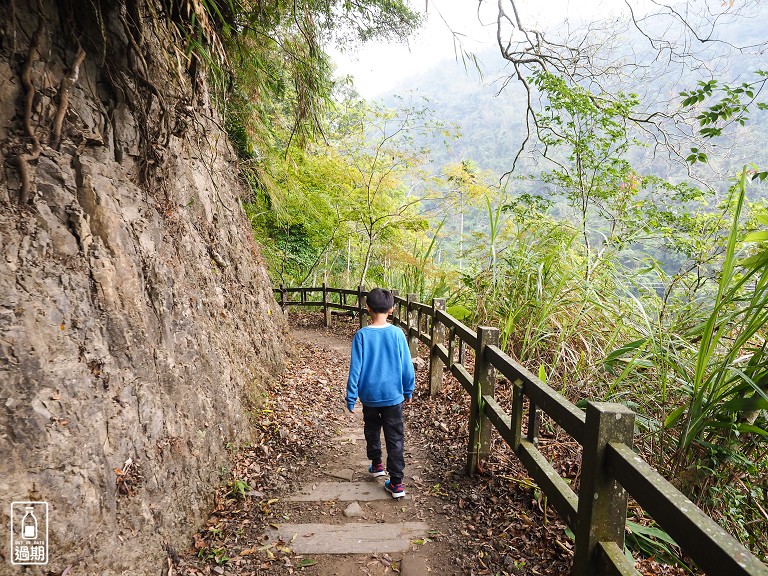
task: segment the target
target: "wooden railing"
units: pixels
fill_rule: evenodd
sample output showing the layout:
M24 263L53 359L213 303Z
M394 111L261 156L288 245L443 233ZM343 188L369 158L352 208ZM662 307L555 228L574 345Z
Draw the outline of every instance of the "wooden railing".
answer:
M640 575L623 552L628 497L632 497L707 574L721 576L768 576L768 567L674 487L633 450L634 412L620 404L589 402L584 412L541 381L500 349L498 328L482 327L472 330L445 311L445 300L434 299L431 306L417 301L416 295L409 293L405 299L396 294L392 322L405 330L412 356L416 356L419 341L430 350L430 395L439 394L444 368L448 369L471 396L467 461L467 474L474 474L490 452L492 427L496 430L514 452L575 535L575 551L572 575ZM339 310L358 315L361 328L367 321L364 298L368 294L362 285L355 290L342 290L324 285L320 288L280 288L275 291L284 310L291 306L322 307L326 325L331 325L333 310ZM578 496L536 447L542 412L582 446L582 465ZM512 383L511 413L507 413L497 402L494 389L500 374ZM474 349L474 366L471 371L465 366L466 348ZM527 398L527 427L523 430L523 412ZM319 299L310 301L309 294L321 294ZM299 301L290 297L299 294Z

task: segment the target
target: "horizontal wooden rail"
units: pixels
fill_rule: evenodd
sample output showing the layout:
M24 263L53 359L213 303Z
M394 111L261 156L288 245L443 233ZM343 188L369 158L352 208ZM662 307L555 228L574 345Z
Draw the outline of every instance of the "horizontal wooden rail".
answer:
M505 377L511 381L521 380L524 385L524 392L530 399L556 422L570 435L579 442L582 440L585 420L584 412L544 383L497 347L489 346L486 352L490 360Z
M411 302L410 305L411 309L412 309L430 314L432 313L432 308L430 305L423 303L415 302Z
M734 538L679 491L629 447L623 444L608 443L606 463L612 475L632 494L635 499L699 566L717 570L714 574L742 575L768 573L768 568L749 552Z
M439 357L442 363L449 366L450 362L448 353L448 349L442 344L437 344L434 348L436 353Z
M299 293L304 292L309 289L299 287L301 288L291 287L293 288L288 287L290 288L286 288L283 290L287 293ZM316 289L310 289L310 290L314 291ZM280 292L280 289L275 291Z
M455 334L464 342L469 346L473 348L477 348L477 342L476 333L470 329L465 325L451 316L447 312L440 310L436 315L435 320L440 322L450 329L453 329Z
M578 497L564 479L560 476L534 444L526 439L521 439L519 447L515 452L548 499L552 502L569 527L575 527L577 523Z
M614 542L605 542L601 541L599 544L600 553L602 557L602 572L607 576L642 576L640 572L636 570L627 558L622 549Z
M472 474L491 448L487 430L492 426L516 454L534 480L576 536L573 576L640 575L623 552L627 497L633 497L702 569L711 575L768 576L768 567L677 490L631 449L634 414L622 405L589 402L585 413L531 373L498 347L498 330L480 327L475 332L445 311L445 301L437 299L430 305L416 301L415 293L403 297L397 293L392 321L406 331L411 352L415 357L419 341L430 349L430 395L438 392L444 366L455 378L471 397L467 469ZM538 449L537 441L540 412L545 414L583 447L580 495L576 494ZM329 324L331 308L357 312L362 328L366 312L364 298L367 294L362 286L355 290L332 288L325 285L321 288L275 288L282 306L322 306ZM495 400L494 389L497 373L513 383L511 414L507 413ZM464 364L467 345L475 352L474 375ZM523 402L528 401L528 431L523 435ZM323 302L307 301L307 294L319 291L323 294ZM302 301L290 301L286 295L301 292ZM355 306L345 302L346 295L356 296ZM331 294L339 295L339 304L328 300Z
M472 391L472 376L463 365L455 363L450 366L450 370L452 374L459 382L465 389L468 393Z

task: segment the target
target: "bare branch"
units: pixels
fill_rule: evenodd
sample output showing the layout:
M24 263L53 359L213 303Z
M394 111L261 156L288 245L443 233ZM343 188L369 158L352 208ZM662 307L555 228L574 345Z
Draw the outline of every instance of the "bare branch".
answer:
M684 149L699 135L693 111L680 108L678 90L661 92L659 78L668 77L672 83L693 71L694 79L726 74L729 54L763 53L768 47L768 39L748 39L741 45L721 32L721 28L744 18L760 17L760 1L745 0L735 7L725 2L721 8L708 8L709 4L675 4L652 0L652 10L641 14L634 0L625 0L626 16L603 22L595 21L583 24L574 29L564 26L551 33L528 26L519 0L496 0L494 8L496 40L502 57L513 65L514 73L503 80L497 95L514 82L521 84L526 94L526 132L513 161L511 170L502 176L503 181L516 167L519 159L538 134L537 117L540 111L534 102L531 78L543 72L563 77L569 84L586 88L593 94L595 106L603 107L612 104L627 84L638 91L643 107L631 113L627 118L650 143L654 156L661 150L678 163L685 164ZM646 42L635 51L631 38L639 36ZM490 4L490 0L478 0L478 11L484 3Z

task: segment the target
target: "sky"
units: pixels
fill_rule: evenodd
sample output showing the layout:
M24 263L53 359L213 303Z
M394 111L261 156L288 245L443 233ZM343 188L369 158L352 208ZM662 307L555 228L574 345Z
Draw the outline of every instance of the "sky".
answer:
M465 51L472 52L496 46L496 3L485 0L478 15L478 0L409 0L413 9L424 14L426 6L427 22L406 45L377 43L367 45L352 54L344 54L332 49L331 54L337 66L337 75L352 75L355 79L355 85L363 97L372 98L393 88L403 80L420 74L442 62L446 66L455 66L463 71L463 65L457 61L462 47ZM609 14L619 4L618 0L520 0L518 4L526 25L544 28L558 25L565 19ZM483 63L493 68L501 68L502 61L500 56L497 63Z
M413 36L407 45L397 44L374 43L364 46L354 53L341 53L333 49L329 50L337 66L337 75L353 75L358 92L366 98L373 98L392 89L405 80L424 72L439 64L446 67L446 73L454 70L463 72L463 64L456 62L461 51L456 42L461 42L465 51L472 52L492 47L499 52L496 42L496 1L480 0L481 11L478 15L478 0L408 0L413 10L427 15L426 25ZM624 19L629 15L624 0L516 0L515 4L526 27L558 32L577 29L582 22L609 19L619 15ZM734 5L728 0L699 0L686 2L671 0L672 4L694 22L696 12L719 14L731 12ZM651 13L658 13L665 1L643 0L630 0L636 17ZM740 0L735 7L746 6L748 11L754 12L753 17L761 13L759 0ZM485 62L487 74L492 76L504 65L500 55L497 62ZM509 0L502 0L503 5L510 6Z
M400 81L423 72L443 61L456 61L454 39L449 26L462 33L457 38L470 50L492 45L495 33L492 26L484 26L478 21L475 2L467 0L427 0L429 4L427 12L427 22L406 45L396 44L372 43L361 48L356 53L346 54L331 50L332 57L337 65L337 75L352 75L355 79L355 85L363 97L372 98L395 87ZM415 11L424 14L425 0L411 3Z

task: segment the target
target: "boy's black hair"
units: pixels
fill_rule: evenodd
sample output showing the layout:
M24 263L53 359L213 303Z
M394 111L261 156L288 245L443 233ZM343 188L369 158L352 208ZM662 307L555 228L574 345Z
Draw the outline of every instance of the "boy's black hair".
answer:
M378 288L373 288L369 293L366 299L366 303L373 313L383 313L387 312L394 307L394 297L389 290Z

